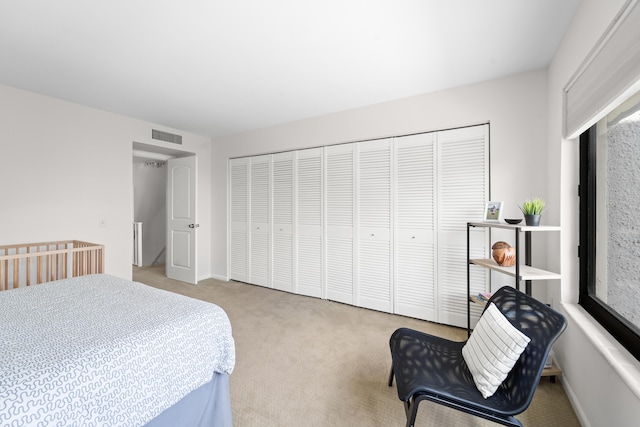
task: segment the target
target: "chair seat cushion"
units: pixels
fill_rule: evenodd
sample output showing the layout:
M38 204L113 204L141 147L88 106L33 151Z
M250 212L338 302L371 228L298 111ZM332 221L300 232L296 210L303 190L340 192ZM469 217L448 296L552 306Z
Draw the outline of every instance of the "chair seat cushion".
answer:
M476 386L485 399L493 395L497 389L507 377L530 341L528 337L511 324L494 304L490 303L484 312L467 342L462 349L462 355L472 375Z

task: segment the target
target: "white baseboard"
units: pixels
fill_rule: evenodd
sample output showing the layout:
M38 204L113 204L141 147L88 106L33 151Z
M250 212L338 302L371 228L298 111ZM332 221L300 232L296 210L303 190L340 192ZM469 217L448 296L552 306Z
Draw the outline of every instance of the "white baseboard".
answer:
M208 278L216 279L217 280L228 281L228 277L219 275L211 274Z
M592 427L578 400L569 382L564 375L559 377L560 381L571 404L582 427Z

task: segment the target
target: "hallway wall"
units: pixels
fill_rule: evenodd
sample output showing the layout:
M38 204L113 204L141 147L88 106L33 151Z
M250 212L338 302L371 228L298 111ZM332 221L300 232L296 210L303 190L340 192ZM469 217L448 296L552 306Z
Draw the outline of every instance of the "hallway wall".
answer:
M165 264L166 228L166 164L161 167L146 166L147 159L133 157L133 166L134 206L134 222L143 222L142 229L142 266L150 266L158 256L158 264Z

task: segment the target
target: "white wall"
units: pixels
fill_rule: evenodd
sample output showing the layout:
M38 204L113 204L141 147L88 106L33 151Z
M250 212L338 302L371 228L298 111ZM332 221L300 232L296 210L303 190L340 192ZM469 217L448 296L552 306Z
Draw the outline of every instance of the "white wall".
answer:
M539 70L491 81L408 98L282 125L214 140L212 150L212 203L214 207L212 219L212 271L215 276L225 278L227 274L227 162L229 158L264 153L312 147L389 136L444 129L474 124L490 122L491 164L491 199L505 201L505 217L521 217L518 207L522 200L533 195L546 196L546 135L547 123L546 70ZM535 174L522 170L525 165L535 168ZM481 219L483 206L479 206L478 213L477 221Z
M106 273L131 279L132 248L133 194L132 169L132 141L174 148L174 144L155 143L150 140L152 124L0 85L0 245L73 239L77 239L105 245ZM182 149L197 153L199 160L199 219L203 219L199 235L199 277L210 277L210 256L211 233L208 225L211 214L210 139L175 131L183 135ZM99 219L106 220L106 227L99 227Z
M554 220L562 225L561 241L553 242L549 248L549 264L562 266L561 288L550 286L550 293L556 301L563 300L561 308L568 316L569 327L556 346L557 359L563 370L563 381L584 426L636 426L640 417L640 399L624 379L639 384L640 363L622 348L577 305L579 286L578 260L577 256L579 215L577 189L579 175L578 140L562 140L562 90L623 5L626 0L584 0L549 69L548 100L548 154L549 176L547 193L554 205L561 206L561 210L552 212ZM561 248L560 258L556 256L557 247Z

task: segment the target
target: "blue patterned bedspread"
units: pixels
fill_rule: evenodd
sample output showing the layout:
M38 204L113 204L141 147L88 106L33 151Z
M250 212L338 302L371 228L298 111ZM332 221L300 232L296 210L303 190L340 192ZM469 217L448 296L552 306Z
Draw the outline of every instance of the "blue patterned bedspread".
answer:
M235 363L235 348L229 320L225 312L216 305L107 275L92 275L63 280L30 287L0 292L0 426L141 426L211 379L214 372L231 373Z

